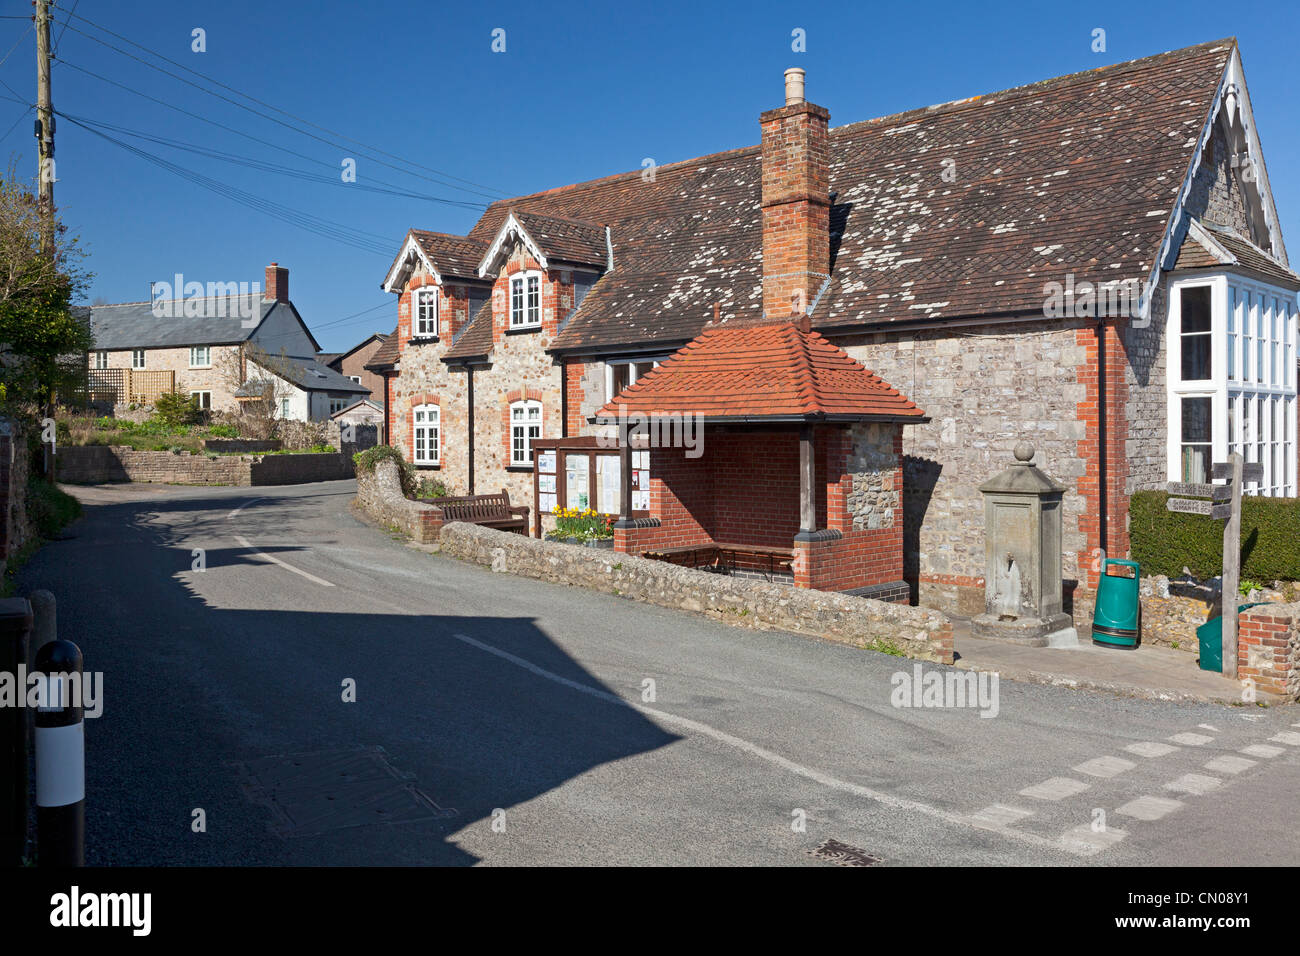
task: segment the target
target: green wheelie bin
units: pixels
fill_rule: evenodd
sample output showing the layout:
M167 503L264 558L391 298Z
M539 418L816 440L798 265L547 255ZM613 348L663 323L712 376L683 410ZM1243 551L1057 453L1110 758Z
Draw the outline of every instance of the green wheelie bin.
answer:
M1092 636L1093 644L1122 649L1135 649L1141 644L1141 606L1139 598L1140 566L1135 561L1119 559L1106 559L1096 598Z
M1208 620L1196 629L1199 648L1199 665L1202 670L1218 673L1222 673L1222 631L1223 619L1221 615ZM1238 614L1249 608L1256 606L1258 602L1238 605Z

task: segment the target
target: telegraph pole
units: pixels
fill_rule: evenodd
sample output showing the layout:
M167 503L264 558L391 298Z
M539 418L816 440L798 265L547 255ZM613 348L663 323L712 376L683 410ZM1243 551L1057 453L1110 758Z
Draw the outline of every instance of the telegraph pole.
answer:
M48 253L52 255L54 248L53 221L54 217L53 188L55 176L54 158L54 124L51 91L51 64L49 0L35 0L36 13L38 112L36 131L38 142L38 198L44 224L44 244Z

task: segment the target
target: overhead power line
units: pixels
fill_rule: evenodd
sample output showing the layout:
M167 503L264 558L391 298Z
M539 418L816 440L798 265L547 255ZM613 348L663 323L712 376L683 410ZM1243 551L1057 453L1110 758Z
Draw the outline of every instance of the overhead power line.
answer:
M175 105L66 60L60 60L61 64L171 110L250 141L330 169L337 175L338 168L327 161L277 145L257 136L246 133L234 127L221 123ZM481 209L486 208L486 204L467 200L459 200L423 195L419 195L422 199L466 208ZM395 184L375 179L375 183L397 190L402 189Z
M161 60L205 81L311 128L328 134L335 139L330 140L207 88L85 31L65 20L64 26L116 52L213 97L336 149L349 149L337 143L340 139L373 153L395 159L408 166L434 173L440 178L430 177L371 156L365 158L396 171L493 200L506 197L500 191L402 157L305 119L239 90L156 52L81 16L75 16L76 19L148 53L150 57Z
M186 168L80 122L65 114L69 122L139 157L184 179L257 211L317 235L384 257L391 257L393 245L389 237L358 230L344 224L325 219L261 197L224 182Z
M414 192L376 180L380 185L358 182L346 183L336 173L329 175L315 173L280 164L263 161L148 132L103 122L57 110L57 114L101 130L111 131L164 146L177 149L251 169L283 175L309 182L408 198L481 209L483 204L432 196ZM328 162L319 163L332 169Z

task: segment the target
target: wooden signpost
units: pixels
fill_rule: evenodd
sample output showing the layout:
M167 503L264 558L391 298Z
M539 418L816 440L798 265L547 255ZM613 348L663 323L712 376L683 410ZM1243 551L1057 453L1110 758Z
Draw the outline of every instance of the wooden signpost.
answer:
M1222 606L1222 674L1235 680L1237 676L1238 639L1238 620L1237 609L1240 566L1241 488L1243 481L1262 482L1262 463L1244 463L1240 454L1231 453L1227 463L1214 463L1211 477L1216 480L1227 479L1227 485L1173 482L1167 484L1170 495L1190 495L1194 498L1168 498L1167 509L1173 512L1204 515L1216 520L1226 519L1223 541Z

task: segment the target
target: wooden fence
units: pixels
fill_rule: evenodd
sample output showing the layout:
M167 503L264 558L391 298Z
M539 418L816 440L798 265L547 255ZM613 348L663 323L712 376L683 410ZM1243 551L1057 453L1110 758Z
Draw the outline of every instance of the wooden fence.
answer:
M87 394L90 401L99 402L153 404L159 396L175 389L175 372L171 370L103 369L92 369L88 371Z

